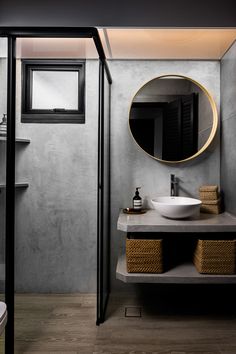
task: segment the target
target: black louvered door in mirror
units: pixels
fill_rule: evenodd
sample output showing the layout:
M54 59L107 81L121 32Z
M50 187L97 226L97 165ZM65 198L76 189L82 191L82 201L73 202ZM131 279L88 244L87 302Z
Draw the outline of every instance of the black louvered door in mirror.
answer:
M163 126L163 138L162 159L170 161L182 160L189 157L197 152L198 136L198 95L194 93L182 97L177 100L168 103L164 111Z
M164 111L163 124L163 137L162 158L164 160L180 160L181 154L181 100L179 99L172 102L168 103Z
M182 128L182 147L181 160L182 160L196 153L198 149L198 118L197 120L198 114L198 95L194 93L182 98L182 124L181 122Z

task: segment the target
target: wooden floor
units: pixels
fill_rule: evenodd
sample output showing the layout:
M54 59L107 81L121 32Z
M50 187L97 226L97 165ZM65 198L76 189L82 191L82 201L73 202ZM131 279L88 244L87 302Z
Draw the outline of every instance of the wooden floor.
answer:
M204 301L195 302L194 306L189 306L189 295L179 297L172 288L167 294L155 298L142 300L140 295L136 297L124 295L112 295L109 303L106 322L98 327L95 324L95 309L96 299L94 295L16 295L16 324L15 353L50 354L149 354L236 354L236 317L229 297L229 302L226 307L218 303L219 299L203 307ZM141 317L125 317L125 307L128 315L138 315L141 308ZM4 344L2 338L1 348Z

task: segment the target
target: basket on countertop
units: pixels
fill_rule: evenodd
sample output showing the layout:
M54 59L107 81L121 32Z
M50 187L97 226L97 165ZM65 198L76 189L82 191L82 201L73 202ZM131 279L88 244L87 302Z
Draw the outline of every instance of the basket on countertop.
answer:
M194 255L193 261L196 268L199 273L208 274L235 274L235 244L236 244L234 240L198 240Z
M218 190L218 186L214 185L204 185L206 186L201 186L199 189L199 195L200 199L202 202L201 208L201 212L205 213L214 214L220 214L222 211L222 206L221 201L220 194Z
M220 214L221 212L221 198L220 198L216 200L202 200L201 211L201 212L205 213L216 214Z
M127 268L127 272L132 273L163 273L163 244L162 239L156 240L134 239L126 239L126 254Z
M199 189L199 196L201 200L216 200L220 197L219 196L218 186L204 185L206 186L201 186Z

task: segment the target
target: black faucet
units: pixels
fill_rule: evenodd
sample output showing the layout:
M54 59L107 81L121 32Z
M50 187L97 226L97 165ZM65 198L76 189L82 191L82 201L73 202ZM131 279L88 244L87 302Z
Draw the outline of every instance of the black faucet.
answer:
M177 179L174 174L171 174L170 177L171 177L170 184L170 196L177 196L177 183L178 185Z

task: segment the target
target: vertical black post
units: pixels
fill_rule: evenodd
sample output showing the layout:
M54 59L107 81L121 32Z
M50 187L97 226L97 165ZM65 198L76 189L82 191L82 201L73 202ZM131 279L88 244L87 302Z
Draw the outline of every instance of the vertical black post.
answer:
M6 176L6 233L5 262L6 266L5 285L5 298L8 314L8 319L5 334L5 354L14 354L14 267L15 241L14 236L15 214L15 108L16 74L16 66L15 49L16 37L8 36L8 54L7 99L7 153Z
M104 260L103 258L107 256L104 253L104 198L104 64L102 60L100 63L100 172L100 195L101 201L100 206L101 204L100 219L101 217L100 224L100 323L104 322L104 314L105 316L104 309Z
M101 159L100 150L100 133L101 127L100 123L101 119L100 108L101 103L100 100L100 87L101 73L100 68L101 64L99 59L99 84L98 91L99 89L98 106L98 154L97 175L97 290L96 317L96 325L100 325L100 271L101 273L100 264L100 195L101 191L100 178L100 157Z
M107 254L108 260L107 272L106 277L107 275L108 288L107 290L109 295L111 290L110 277L111 263L110 259L111 251L111 238L110 234L111 228L111 87L112 81L110 76L109 76L106 71L106 78L108 82L109 86L109 98L108 96L109 104L109 110L108 125L109 123L108 132L108 137L107 135L108 143L108 207L108 218L107 222L108 224L109 236L107 241L108 243L108 256Z
M110 97L111 93L110 86L112 82L111 77L107 73L105 69L105 64L104 60L100 60L99 77L99 109L98 132L98 198L97 205L98 209L97 214L98 218L97 239L97 285L97 324L103 323L105 319L105 314L110 292L110 214ZM107 97L109 106L108 109L108 116L105 115L105 79L107 80L108 88Z
M99 109L98 122L98 176L97 199L97 319L96 324L98 325L103 321L102 317L103 291L103 236L103 173L103 138L104 131L103 127L104 121L104 73L103 64L101 60L99 62L99 104L98 111Z

